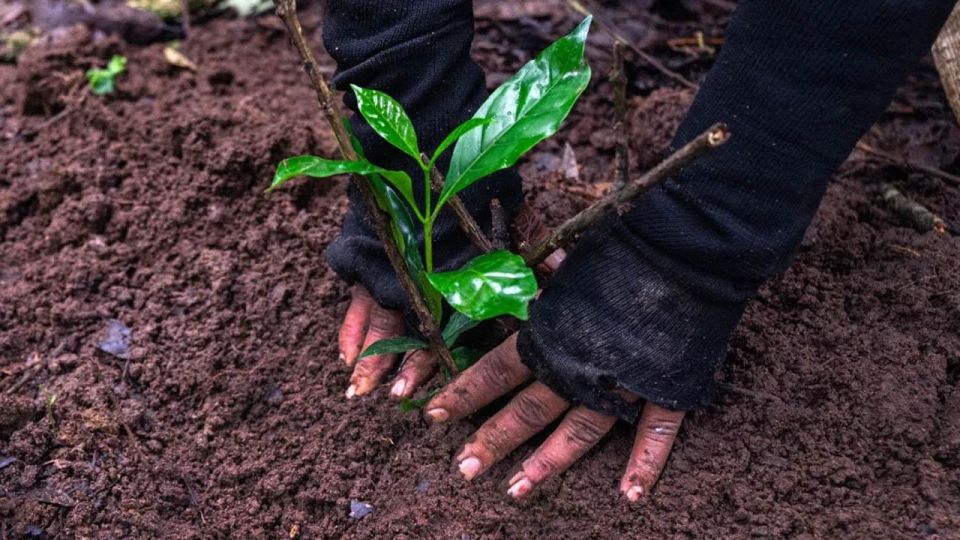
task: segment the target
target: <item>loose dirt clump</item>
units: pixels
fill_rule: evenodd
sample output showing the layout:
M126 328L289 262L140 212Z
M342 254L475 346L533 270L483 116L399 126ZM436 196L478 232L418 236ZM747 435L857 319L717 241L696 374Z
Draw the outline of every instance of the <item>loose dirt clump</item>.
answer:
M174 69L163 60L161 44L138 48L87 33L69 46L43 45L0 71L0 531L11 538L38 531L49 536L207 538L345 537L548 538L781 536L950 538L960 536L960 405L960 277L956 236L917 233L874 200L872 181L889 181L945 219L960 227L960 188L854 155L840 171L792 267L761 290L733 339L717 404L688 418L663 477L649 502L632 507L618 497L617 484L632 442L632 429L622 425L581 462L521 503L507 499L503 479L531 445L470 484L452 468L452 458L483 417L434 428L388 401L386 389L350 403L342 398L350 373L337 361L336 334L347 291L320 256L334 237L347 202L341 185L314 181L269 197L262 194L279 159L301 153L333 154L333 148L282 28L266 20L218 20L196 27L180 50L200 66L198 73ZM594 82L564 130L523 165L536 207L554 222L577 210L613 180L613 138L604 133L613 112L600 64ZM875 130L870 142L957 172L960 136L928 64L923 66ZM629 132L635 168L650 167L661 155L692 96L688 91L648 88L648 82L669 85L635 63ZM557 35L572 22L549 10L525 20L481 20L475 53L495 84L543 46L541 39L512 42L509 36L530 27ZM115 52L130 59L118 93L101 99L68 92L72 77ZM113 318L133 330L126 359L97 347ZM704 62L688 62L653 41L649 49L694 77ZM578 177L555 175L566 142L580 165ZM692 34L696 23L662 22L672 34ZM615 10L613 19L653 25L655 20ZM308 36L318 44L317 15L307 15ZM363 502L374 509L359 520L349 516ZM29 372L29 380L10 395L1 395Z

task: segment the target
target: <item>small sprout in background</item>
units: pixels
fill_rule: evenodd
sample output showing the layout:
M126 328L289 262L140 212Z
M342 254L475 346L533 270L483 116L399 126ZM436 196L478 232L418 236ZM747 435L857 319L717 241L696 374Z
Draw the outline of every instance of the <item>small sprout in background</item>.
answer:
M126 66L127 60L124 56L118 55L114 55L109 61L106 68L91 68L86 73L92 93L96 95L103 95L113 93L115 89L115 78L126 71Z
M58 426L57 425L55 411L55 406L57 399L57 395L50 392L41 384L39 388L44 397L46 413L46 415L52 431L56 431Z

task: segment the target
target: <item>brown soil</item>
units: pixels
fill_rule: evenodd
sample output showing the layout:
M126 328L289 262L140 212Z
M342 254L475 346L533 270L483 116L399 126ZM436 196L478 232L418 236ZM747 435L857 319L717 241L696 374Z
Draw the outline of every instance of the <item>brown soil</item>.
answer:
M397 409L383 390L349 403L342 398L349 374L336 358L335 336L347 289L326 266L320 253L333 238L346 205L342 185L315 181L266 197L262 192L279 158L308 151L332 154L332 146L284 33L272 16L253 21L218 19L198 28L180 50L202 66L197 74L166 65L159 45L135 47L78 30L0 70L0 539L30 534L99 538L324 537L560 538L774 536L960 538L960 245L954 235L918 234L876 203L869 182L884 178L960 228L960 189L855 155L839 173L793 267L765 287L736 333L721 378L726 386L714 406L689 418L652 500L629 507L616 488L631 444L631 427L621 426L581 462L521 503L505 497L505 474L533 445L528 445L473 484L461 480L451 458L483 417L437 428ZM524 166L537 204L554 223L583 204L612 179L605 44L599 35L591 59L598 79L558 140L542 146ZM903 91L875 131L871 142L956 171L960 134L927 64ZM572 22L559 7L513 19L483 2L476 50L494 85L544 44L537 36L555 36ZM633 64L631 135L637 169L654 164L691 97L638 64ZM690 22L639 17L631 32L654 26L648 49L693 77L710 63L668 51L656 36L691 36L694 28L723 29L710 13ZM101 100L85 94L80 72L117 51L130 57L118 94ZM132 328L132 347L126 361L96 349L111 318ZM572 144L581 165L580 180L557 177L564 141ZM361 520L349 517L351 499L370 503L375 511ZM627 12L613 11L620 24L628 24Z

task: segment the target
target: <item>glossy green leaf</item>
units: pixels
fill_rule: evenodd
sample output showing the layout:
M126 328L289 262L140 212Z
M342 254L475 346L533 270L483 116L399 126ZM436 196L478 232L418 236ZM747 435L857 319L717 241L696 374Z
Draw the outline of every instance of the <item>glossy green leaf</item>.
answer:
M351 85L357 99L359 111L371 128L392 145L414 158L417 163L422 163L416 135L413 124L402 106L395 100L385 93L371 89L365 89L355 85Z
M475 320L484 320L503 315L511 315L525 321L528 317L527 308L537 290L537 282L532 270L525 265L522 257L504 249L476 257L460 269L448 272L430 273L428 279L454 309Z
M118 55L113 55L105 68L93 68L88 70L86 74L92 93L96 95L102 95L112 93L115 89L115 81L116 77L126 71L127 60L124 56Z
M424 349L430 347L427 343L414 339L405 337L386 338L375 342L365 349L357 359L362 359L366 357L388 354L396 354L414 350Z
M477 326L481 322L472 319L459 312L454 312L451 316L446 325L442 331L442 337L445 343L450 347L454 345L459 337L465 332Z
M489 118L479 118L475 117L469 119L462 123L447 135L434 152L429 164L433 165L446 149L468 132L477 127L488 124L493 120Z
M468 347L459 347L451 350L451 354L458 369L462 372L470 367L486 353L480 349Z
M303 155L285 159L277 167L273 181L268 191L275 190L290 179L300 176L308 176L316 178L321 178L344 174L360 174L364 175L381 174L412 206L413 202L412 181L405 171L388 170L375 165L364 159L360 159L356 161L336 160L331 160L310 155Z
M479 179L514 164L518 158L538 143L556 132L589 82L591 70L583 58L584 45L592 18L588 16L568 35L556 41L493 92L477 111L473 118L488 118L492 121L483 127L469 131L456 143L438 206Z

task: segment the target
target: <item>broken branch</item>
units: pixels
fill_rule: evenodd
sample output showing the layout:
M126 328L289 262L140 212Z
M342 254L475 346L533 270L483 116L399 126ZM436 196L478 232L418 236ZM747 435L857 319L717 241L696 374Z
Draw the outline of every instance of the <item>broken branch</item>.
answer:
M615 155L617 173L613 190L618 191L624 187L629 179L629 151L626 130L626 90L627 80L624 69L623 42L616 40L613 46L613 64L608 78L613 88L614 99L615 117L613 128L615 139Z
M857 143L856 147L865 153L885 160L891 163L899 165L940 178L956 186L960 186L960 176L954 175L933 167L912 161L904 157L895 155L878 149L862 141Z
M609 213L620 210L620 208L662 181L675 175L688 164L721 145L729 139L730 134L725 124L719 123L709 128L663 161L657 166L640 177L630 182L621 191L612 191L601 199L568 220L555 229L542 241L524 254L525 263L531 267L535 267L558 248L563 247L573 241L584 231Z

